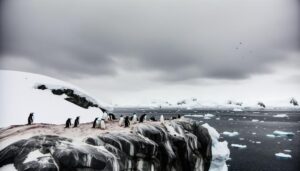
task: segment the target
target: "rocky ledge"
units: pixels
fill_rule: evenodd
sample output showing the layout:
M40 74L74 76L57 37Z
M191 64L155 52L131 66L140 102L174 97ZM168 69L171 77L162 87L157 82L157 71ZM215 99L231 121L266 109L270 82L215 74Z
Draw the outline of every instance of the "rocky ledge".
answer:
M30 170L69 171L79 170L90 171L100 170L107 171L127 171L131 170L148 171L153 171L157 170L166 171L190 171L195 170L200 171L215 170L221 170L228 169L225 162L229 156L229 152L227 147L227 143L216 140L215 134L219 134L214 129L208 126L204 126L199 122L191 120L182 119L164 122L163 124L157 123L142 123L134 125L129 131L116 131L101 133L92 136L86 135L86 137L79 140L75 138L68 138L57 135L47 135L43 134L20 140L13 143L7 146L0 151L0 167L6 166L13 163L15 170L21 170L32 171ZM227 149L223 153L213 148L221 145L223 142Z

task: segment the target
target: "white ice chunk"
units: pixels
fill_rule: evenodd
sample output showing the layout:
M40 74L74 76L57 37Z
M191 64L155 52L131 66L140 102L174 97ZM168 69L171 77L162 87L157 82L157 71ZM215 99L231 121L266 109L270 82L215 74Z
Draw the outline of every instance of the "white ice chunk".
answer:
M231 144L232 147L234 147L238 148L243 149L247 148L247 145L235 144Z
M276 114L278 115L274 115L273 117L280 118L287 118L289 116L286 114Z
M258 122L260 120L254 119L252 119L252 122Z
M289 154L281 153L275 153L275 156L281 158L291 158L293 157Z
M233 132L224 131L223 134L224 135L231 137L233 137L239 135L239 133L235 131Z
M284 152L291 153L291 150L287 149L285 150L284 151Z
M276 136L281 137L294 136L294 133L292 132L288 132L276 130L272 133Z

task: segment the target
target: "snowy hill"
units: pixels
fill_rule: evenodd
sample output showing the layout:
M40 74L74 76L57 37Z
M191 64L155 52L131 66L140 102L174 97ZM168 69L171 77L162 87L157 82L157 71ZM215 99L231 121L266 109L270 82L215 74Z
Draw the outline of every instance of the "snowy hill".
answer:
M63 124L69 118L75 119L75 117L80 116L80 122L91 122L96 117L101 117L104 109L102 103L88 95L89 94L77 87L68 83L49 77L36 74L13 71L0 70L0 118L1 116L0 127L18 124L26 124L29 113L34 112L34 122L41 123ZM41 88L41 85L46 86L46 89ZM62 93L58 91L64 91Z

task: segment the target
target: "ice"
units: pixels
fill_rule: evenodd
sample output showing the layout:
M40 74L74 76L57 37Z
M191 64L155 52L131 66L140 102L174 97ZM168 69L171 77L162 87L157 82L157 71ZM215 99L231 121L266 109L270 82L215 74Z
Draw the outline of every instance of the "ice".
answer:
M289 116L286 114L276 114L278 115L274 115L273 117L280 118L287 118Z
M285 150L284 151L284 152L291 153L291 150L287 149Z
M272 133L276 136L279 137L290 137L296 135L292 132L288 132L276 130Z
M285 158L286 159L291 158L293 157L289 154L281 153L275 153L275 156L281 158Z
M242 109L238 108L234 108L233 111L238 112L244 111Z
M232 118L227 119L230 121L231 121L234 119Z
M273 134L267 134L266 136L271 138L275 138L276 136Z
M201 126L205 127L207 129L211 137L212 141L212 160L211 165L209 169L209 171L227 171L228 169L226 163L226 162L229 158L230 154L230 152L228 148L228 144L227 141L219 142L218 140L220 136L220 135L216 130L216 129L210 126L210 125L206 123Z
M1 167L0 166L0 171L17 171L17 170L14 166L14 164L8 164L6 165L5 165Z
M200 114L195 114L197 115L185 115L183 116L192 117L204 117L204 116Z
M254 119L252 119L252 122L258 122L260 120Z
M233 132L224 131L223 134L224 135L231 137L238 136L239 134L239 133L235 131Z
M243 149L247 148L247 145L235 144L231 144L232 147L234 147L238 148Z

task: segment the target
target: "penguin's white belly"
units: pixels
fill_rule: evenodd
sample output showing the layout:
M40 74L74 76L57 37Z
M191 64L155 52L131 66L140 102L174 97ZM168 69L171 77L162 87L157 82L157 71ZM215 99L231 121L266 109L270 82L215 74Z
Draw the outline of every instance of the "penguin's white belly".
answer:
M122 118L120 118L119 122L119 126L124 126L125 124L123 116Z
M100 128L102 129L106 129L105 123L104 120L101 120L100 123Z

